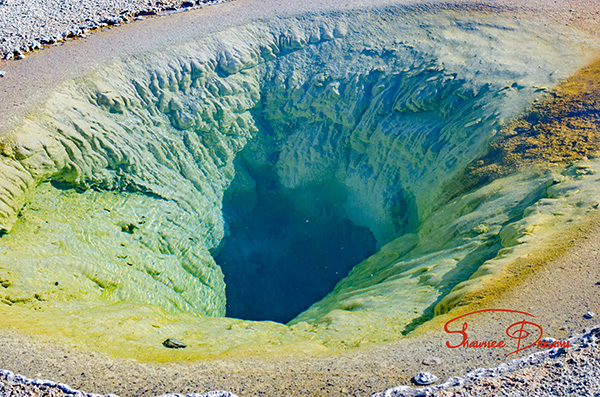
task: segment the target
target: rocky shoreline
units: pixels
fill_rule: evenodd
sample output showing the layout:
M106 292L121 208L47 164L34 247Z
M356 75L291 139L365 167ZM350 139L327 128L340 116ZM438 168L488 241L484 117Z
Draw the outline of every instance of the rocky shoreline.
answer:
M112 26L116 26L149 17L183 11L220 3L227 0L194 0L190 1L172 0L105 0L97 1L85 0L81 1L69 0L35 0L24 2L13 0L0 0L0 59L8 60L15 59L21 59L28 53L72 39L85 37L92 31ZM0 72L2 78L4 72Z

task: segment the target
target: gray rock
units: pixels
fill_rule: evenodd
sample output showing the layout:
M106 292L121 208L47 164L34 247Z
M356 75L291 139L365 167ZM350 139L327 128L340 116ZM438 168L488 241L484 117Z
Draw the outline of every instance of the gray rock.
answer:
M57 41L52 37L47 36L43 36L38 39L41 44L44 45L50 45L55 43Z
M120 24L121 20L120 18L114 17L112 18L106 18L102 20L101 19L101 23L105 23L108 25L116 25Z
M438 381L438 377L428 372L420 372L413 378L413 382L418 385L429 385Z
M594 317L595 315L595 313L591 311L587 311L584 315L583 317L587 319L590 319Z
M441 363L441 359L437 357L426 357L422 362L422 364L430 366L437 365L438 365Z
M187 344L174 338L169 338L162 342L165 347L173 349L178 349L187 347Z
M444 387L448 387L459 386L465 381L459 377L455 377L457 376L449 378L446 382L445 381Z
M4 71L0 71L0 78L4 77L5 76L5 72Z

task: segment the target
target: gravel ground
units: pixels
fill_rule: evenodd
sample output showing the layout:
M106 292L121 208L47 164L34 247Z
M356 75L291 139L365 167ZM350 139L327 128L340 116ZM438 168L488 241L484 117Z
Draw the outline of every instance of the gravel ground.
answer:
M575 352L570 352L536 366L531 366L507 375L483 379L468 385L450 388L439 392L437 396L535 396L539 397L552 396L600 396L600 359L598 346Z
M577 334L569 339L571 348L557 348L537 352L525 357L501 364L494 368L474 370L460 377L452 377L442 384L423 388L414 388L406 386L399 386L374 395L371 397L406 397L429 396L447 397L454 396L534 396L538 397L553 396L600 396L600 324L590 329L585 329L583 334ZM6 370L0 370L0 397L20 397L24 396L41 397L118 397L114 395L101 396L74 390L66 385L39 379L29 379ZM221 391L214 391L203 394L189 394L185 397L238 397L232 393ZM184 397L180 394L168 394L161 397Z
M458 396L534 396L538 397L555 396L600 396L600 324L590 329L585 329L583 334L577 334L569 339L571 348L557 348L537 352L490 369L476 369L460 377L453 377L439 385L416 389L405 386L393 388L381 393L376 393L371 397L406 397L429 396L443 397Z
M75 390L67 385L40 379L28 379L20 375L13 374L12 371L0 370L0 397L67 397L119 397L113 394L101 395ZM176 394L167 394L160 397L238 397L235 395L225 391L211 391L203 394L195 393L186 395Z
M188 1L176 0L0 0L0 58L5 59L19 58L30 52L43 47L78 37L83 37L93 30L129 22L141 18L219 3L224 0L192 0Z

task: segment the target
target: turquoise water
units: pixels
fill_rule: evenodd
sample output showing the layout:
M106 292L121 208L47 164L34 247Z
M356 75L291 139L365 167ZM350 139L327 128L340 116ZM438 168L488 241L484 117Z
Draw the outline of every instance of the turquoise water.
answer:
M227 316L252 320L269 320L286 323L329 293L342 278L357 264L375 252L376 242L368 228L355 225L347 219L341 203L345 202L346 188L329 181L299 189L287 189L281 186L274 165L277 159L272 156L271 164L249 171L247 164L236 167L236 177L225 193L223 211L226 227L226 236L212 256L224 272L226 284ZM239 155L253 157L254 149L250 145Z

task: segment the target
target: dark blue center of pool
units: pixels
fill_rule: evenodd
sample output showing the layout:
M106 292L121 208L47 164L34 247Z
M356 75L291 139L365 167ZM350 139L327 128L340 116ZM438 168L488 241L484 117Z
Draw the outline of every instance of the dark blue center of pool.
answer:
M355 225L346 218L342 205L345 196L343 187L333 182L301 190L284 189L279 182L273 166L267 165L247 172L254 182L253 189L239 189L239 173L225 197L223 211L230 233L223 241L214 258L225 274L227 305L227 316L251 320L269 320L286 323L330 292L334 287L355 265L375 252L377 242L368 228Z

